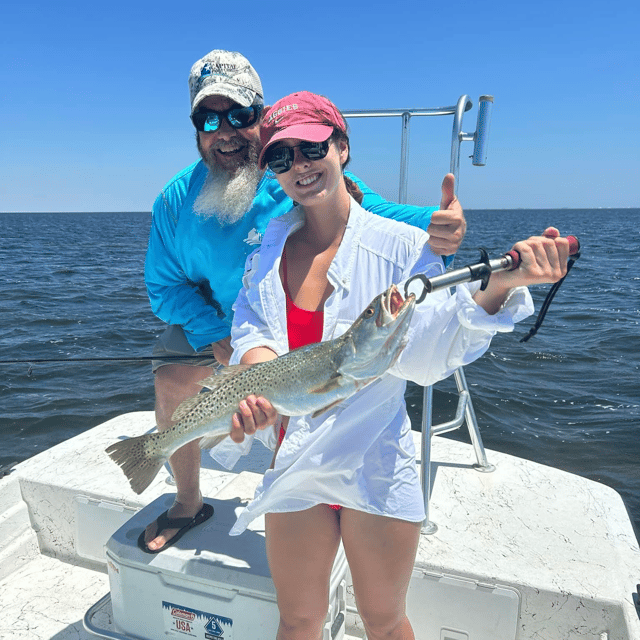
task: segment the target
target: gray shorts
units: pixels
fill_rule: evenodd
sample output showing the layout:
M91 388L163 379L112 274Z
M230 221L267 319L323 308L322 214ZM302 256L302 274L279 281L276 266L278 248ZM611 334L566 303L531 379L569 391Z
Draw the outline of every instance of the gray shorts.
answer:
M168 325L158 340L153 350L152 371L155 373L159 367L171 364L176 364L196 366L206 366L217 367L218 363L213 356L212 346L210 344L205 348L197 352L191 346L187 340L181 325ZM186 357L182 359L175 356L197 356L202 357ZM166 356L172 356L168 359L162 359Z

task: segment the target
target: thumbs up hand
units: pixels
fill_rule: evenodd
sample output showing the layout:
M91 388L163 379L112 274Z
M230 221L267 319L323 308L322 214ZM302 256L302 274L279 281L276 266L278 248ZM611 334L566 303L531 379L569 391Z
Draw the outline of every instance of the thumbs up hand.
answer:
M466 232L466 222L462 208L454 192L455 180L453 174L447 174L442 183L442 196L439 210L432 213L430 226L426 229L430 236L428 243L435 255L451 255L457 252Z

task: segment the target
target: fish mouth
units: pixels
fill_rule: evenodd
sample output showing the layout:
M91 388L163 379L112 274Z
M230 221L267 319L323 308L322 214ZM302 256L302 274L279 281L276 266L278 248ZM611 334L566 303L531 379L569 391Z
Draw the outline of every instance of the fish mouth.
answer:
M380 311L376 319L376 325L379 327L384 327L395 321L409 309L415 300L415 294L410 294L405 300L395 285L391 285L382 296L380 307Z

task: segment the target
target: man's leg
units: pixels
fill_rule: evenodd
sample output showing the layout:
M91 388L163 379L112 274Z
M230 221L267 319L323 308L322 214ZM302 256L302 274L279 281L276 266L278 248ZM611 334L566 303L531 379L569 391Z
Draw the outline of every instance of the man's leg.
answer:
M157 370L155 378L156 402L156 422L159 431L164 431L174 424L171 418L179 404L186 399L197 394L203 388L198 383L212 374L213 370L209 367L174 364L170 364L161 367ZM200 491L200 460L201 452L197 441L192 441L174 453L169 460L176 483L177 491L175 501L168 514L169 518L194 517L202 507L203 503ZM149 550L157 550L175 535L177 529L167 529L156 537L156 523L152 522L147 528L145 534L145 541Z

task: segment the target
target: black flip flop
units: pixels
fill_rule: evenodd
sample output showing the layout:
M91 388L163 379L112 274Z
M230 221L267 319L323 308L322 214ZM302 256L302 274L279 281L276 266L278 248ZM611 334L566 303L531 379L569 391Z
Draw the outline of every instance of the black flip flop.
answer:
M161 552L173 545L189 530L207 521L214 514L214 508L210 504L204 503L202 508L194 517L170 518L168 515L168 510L161 514L156 521L157 528L156 533L156 537L164 531L168 529L178 529L177 533L160 548L153 550L148 548L145 542L145 531L144 529L138 538L138 547L146 553L152 554L156 554Z

